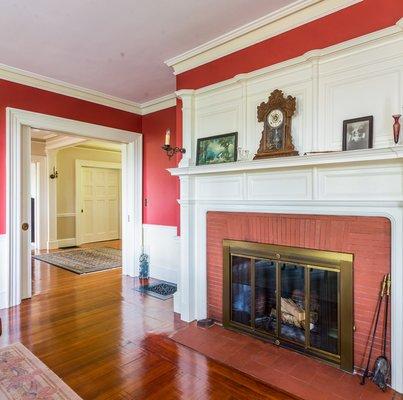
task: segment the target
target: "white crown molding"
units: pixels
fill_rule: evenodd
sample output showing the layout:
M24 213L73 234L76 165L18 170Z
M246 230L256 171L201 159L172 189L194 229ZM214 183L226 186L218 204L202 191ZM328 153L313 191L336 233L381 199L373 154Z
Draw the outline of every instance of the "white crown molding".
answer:
M165 61L166 66L173 67L175 75L179 74L222 57L224 56L285 32L360 2L363 0L298 0L289 5L223 35L188 51Z
M30 72L2 64L0 64L0 78L9 81L68 96L91 102L102 105L121 110L141 115L141 105L131 101L122 99L93 90L85 88L54 79Z
M171 93L171 94L154 99L141 104L142 115L145 115L158 111L168 108L176 106L176 97L175 93Z
M395 25L355 38L343 42L321 49L314 49L307 52L300 56L271 65L246 73L239 74L231 78L196 89L182 89L175 92L177 97L180 98L195 94L205 93L229 86L270 73L272 73L290 68L299 66L302 68L312 62L317 62L324 63L335 58L349 54L353 54L366 50L370 47L374 48L383 44L387 41L401 40L401 36L403 31L403 17Z
M45 143L45 147L46 151L55 150L63 148L72 146L76 146L77 144L82 143L88 140L87 138L71 136L58 136L54 138L46 141Z
M47 77L27 71L19 69L2 64L0 64L0 79L13 82L64 95L94 103L139 115L144 115L174 106L176 105L176 97L174 93L163 96L143 103L139 103L119 98L90 89L85 88Z

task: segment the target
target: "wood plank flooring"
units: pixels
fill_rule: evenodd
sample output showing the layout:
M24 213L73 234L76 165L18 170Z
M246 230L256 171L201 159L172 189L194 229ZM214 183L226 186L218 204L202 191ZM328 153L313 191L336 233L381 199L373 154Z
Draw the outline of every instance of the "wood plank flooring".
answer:
M181 399L253 400L268 399L287 400L291 398L233 369L211 360L200 354L169 339L168 335L186 325L174 314L171 300L163 301L141 294L134 289L137 283L134 278L121 276L121 270L117 269L84 275L80 275L33 260L33 289L35 294L32 299L24 301L20 306L0 311L3 322L3 334L0 338L0 347L19 340L48 366L85 400L156 399L160 400ZM113 246L120 246L118 241Z

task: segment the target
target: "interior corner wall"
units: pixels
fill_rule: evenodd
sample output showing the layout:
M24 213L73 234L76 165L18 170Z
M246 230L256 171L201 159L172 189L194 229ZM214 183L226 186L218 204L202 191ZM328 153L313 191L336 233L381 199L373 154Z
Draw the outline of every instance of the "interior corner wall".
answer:
M364 0L356 4L291 30L220 58L190 70L177 75L177 89L196 89L229 79L239 74L253 71L300 56L311 50L323 48L392 26L403 16L402 5L402 0Z
M67 96L19 84L4 80L0 80L0 235L5 233L6 229L6 108L9 107L71 119L139 133L141 132L141 116L131 113Z
M166 169L178 166L178 157L168 158L161 148L164 142L166 129L171 129L171 146L181 146L177 139L177 110L176 106L145 115L142 119L143 145L143 194L144 198L143 213L144 250L150 256L150 275L155 278L176 283L179 267L178 259L179 249L179 243L177 232L179 217L179 206L177 202L179 195L179 183L177 177L172 177Z
M144 196L143 213L143 223L148 224L154 224L166 226L177 226L179 211L179 207L177 200L179 197L179 185L177 177L172 177L166 169L177 167L177 161L176 157L168 158L161 148L164 142L166 129L171 129L171 145L176 147L176 107L172 107L149 114L143 116L142 122L143 138L143 192Z

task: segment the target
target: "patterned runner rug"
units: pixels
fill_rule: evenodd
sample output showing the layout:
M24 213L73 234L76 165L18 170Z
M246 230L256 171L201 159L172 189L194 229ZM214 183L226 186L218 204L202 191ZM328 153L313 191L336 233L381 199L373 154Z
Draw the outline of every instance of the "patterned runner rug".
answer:
M114 268L121 267L122 263L121 250L104 247L106 248L80 249L67 250L38 255L34 255L33 258L68 270L79 274L83 274L110 269Z
M16 343L6 347L0 348L0 400L22 400L35 399L58 400L83 400L70 388L52 371L20 343Z

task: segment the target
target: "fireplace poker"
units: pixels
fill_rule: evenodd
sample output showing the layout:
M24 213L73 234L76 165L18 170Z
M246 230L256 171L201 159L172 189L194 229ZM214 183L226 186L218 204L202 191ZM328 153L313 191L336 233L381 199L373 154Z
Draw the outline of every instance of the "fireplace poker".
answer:
M371 340L371 341L368 358L366 367L361 380L360 384L364 386L366 378L369 376L369 367L372 356L372 353L377 329L379 318L382 302L384 294L385 294L387 281L387 275L384 275L376 307L375 314L375 318ZM371 331L370 334L371 336Z
M387 277L386 294L385 314L384 319L383 342L383 348L382 355L378 357L375 361L373 371L374 369L374 374L372 379L375 384L383 391L385 391L387 387L387 382L389 377L390 371L390 363L386 356L387 329L388 317L388 309L389 301L391 280L389 273Z

